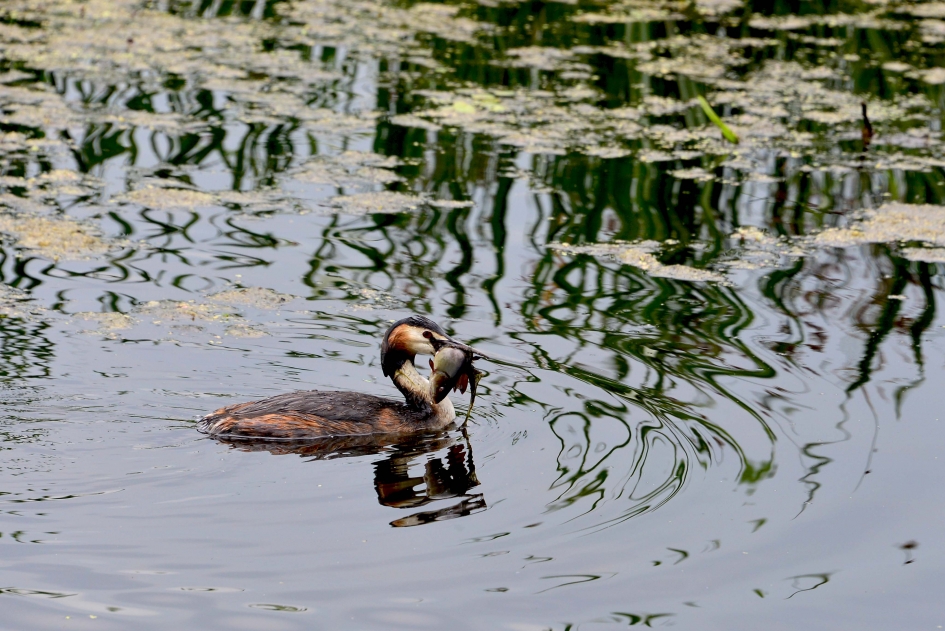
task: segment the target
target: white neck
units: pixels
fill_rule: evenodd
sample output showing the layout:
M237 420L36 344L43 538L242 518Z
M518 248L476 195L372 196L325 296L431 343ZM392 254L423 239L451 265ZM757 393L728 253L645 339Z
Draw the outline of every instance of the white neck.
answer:
M407 399L408 404L417 407L429 407L435 417L448 421L455 419L455 410L448 396L438 403L434 402L429 381L418 372L412 360L408 358L392 377L395 385Z

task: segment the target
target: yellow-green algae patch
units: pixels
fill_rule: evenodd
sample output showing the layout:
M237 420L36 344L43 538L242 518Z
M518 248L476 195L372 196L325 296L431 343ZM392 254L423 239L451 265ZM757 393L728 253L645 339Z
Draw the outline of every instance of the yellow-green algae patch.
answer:
M267 310L274 310L294 300L296 296L290 294L280 293L268 288L256 287L244 287L225 290L208 296L209 301L234 306L238 305Z
M152 324L163 324L169 322L187 321L192 322L242 322L242 318L239 314L231 312L218 305L205 303L194 300L184 301L162 300L160 301L150 301L138 306L135 311L142 317L150 319Z
M243 338L257 338L269 335L268 333L257 326L249 324L233 324L226 327L224 333L229 336Z
M45 308L32 302L30 295L25 291L2 284L0 284L0 317L31 319L46 315L47 312Z
M816 245L828 247L844 247L872 243L887 243L916 241L938 246L945 246L945 206L923 204L917 205L894 202L885 204L878 209L864 211L859 219L846 227L830 228L816 235L813 240Z
M147 187L112 197L113 201L124 202L157 209L169 209L180 208L184 209L213 206L217 204L217 199L214 195L200 191L185 189L148 186Z
M344 214L360 215L378 213L398 213L412 211L417 209L424 204L424 199L418 196L390 191L362 193L332 197L327 203L330 207Z
M55 169L30 177L18 177L8 176L0 177L0 187L10 189L22 188L25 197L9 195L0 195L0 203L16 210L31 210L37 212L42 212L48 208L43 201L57 198L59 196L86 196L98 192L103 186L103 182L98 178L85 174L81 174L73 170L61 169ZM2 141L0 141L0 151L2 151Z
M350 292L353 299L358 301L349 305L348 310L357 311L368 311L382 309L395 309L402 306L402 302L386 291L367 287L362 287L358 288L350 285L345 288Z
M90 332L101 333L105 333L113 331L129 329L133 327L136 321L133 317L127 314L118 312L79 312L72 315L74 319L89 322L98 326L98 329Z
M369 152L347 151L337 156L320 155L309 160L290 173L291 178L298 181L333 185L339 187L369 187L375 185L385 185L401 181L405 179L392 170L402 163L398 158Z
M935 263L945 263L945 248L905 248L900 251L902 256L908 260L920 262Z
M694 167L692 168L675 170L670 172L676 179L684 179L700 181L710 181L715 179L715 175L699 167Z
M548 247L556 251L566 254L588 254L612 258L642 270L652 277L668 278L676 280L702 282L725 282L725 277L719 273L678 264L666 265L660 262L652 253L659 249L660 245L657 241L643 241L634 243L627 243L619 242L615 243L582 245L578 246L559 243L551 243Z
M267 189L252 191L215 191L209 192L192 189L149 184L135 190L125 193L112 196L110 201L114 203L135 205L158 210L185 210L218 206L235 206L246 212L268 211L294 208L300 205L298 200L275 189Z
M266 334L259 325L249 322L241 315L224 304L207 301L191 300L184 301L170 300L162 300L148 302L137 306L132 313L136 320L143 323L164 327L173 335L205 335L209 326L211 332L215 330L217 339L223 334L238 337L259 337Z
M105 253L111 246L93 228L67 217L23 216L4 214L0 216L0 231L14 237L18 245L53 260L68 259L86 259Z
M571 19L576 22L590 24L626 24L682 20L685 16L678 10L674 11L668 7L669 3L657 3L621 2L610 6L606 12L592 12L580 13Z
M28 67L115 83L132 80L159 91L164 77L184 79L188 88L208 88L228 99L225 118L245 124L295 124L313 134L350 135L374 132L382 113L359 108L342 112L312 103L312 91L335 85L344 73L299 53L299 47L340 46L357 60L395 55L441 68L423 42L427 35L472 44L484 44L493 26L464 16L469 7L422 2L405 8L374 0L279 3L273 6L281 20L186 19L133 0L94 0L54 3L37 0L10 0L4 7L19 20L42 24L38 29L2 24L0 39L5 58ZM543 90L462 88L412 92L428 104L390 118L395 124L431 129L449 126L494 137L501 144L531 152L562 155L574 149L605 160L631 155L627 141L644 140L649 144L641 158L725 155L731 151L715 127L691 112L692 100L646 95L637 106L608 109L595 105L601 96L585 58L596 53L633 61L635 71L652 77L695 78L707 85L712 104L735 112L724 120L743 140L743 152L778 150L784 155L824 156L824 162L835 161L813 145L816 136L855 131L860 119L860 95L838 88L844 70L827 64L800 64L772 59L746 76L739 70L757 59L757 50L784 44L777 38L680 35L674 28L670 37L564 48L528 44L506 49L495 64L558 72L565 84ZM14 85L31 75L14 71L0 75L0 122L45 129L46 137L29 141L48 150L68 148L53 132L89 122L122 129L140 127L176 135L212 124L178 113L134 111L111 104L93 111L65 100L52 85ZM817 26L901 29L906 23L885 17L905 13L924 18L918 26L926 39L945 32L935 3L919 5L884 5L865 13L751 18L750 24L811 45L833 47L833 40L791 32ZM743 3L738 0L628 0L580 10L573 19L579 22L637 22L691 19L693 11L707 20L728 23ZM403 179L387 167L371 165L346 170L314 163L294 173L298 180L343 186L387 185ZM928 97L919 96L920 108L880 100L868 103L873 122L927 119ZM945 80L940 68L918 68L889 60L883 66L934 85ZM172 193L162 199L139 193L137 202L155 208L189 208L203 202ZM650 125L647 117L685 113L685 123ZM886 161L877 168L913 170L919 161ZM821 135L799 130L809 123L830 127Z
M217 332L233 337L252 338L268 335L263 324L251 322L232 307L248 307L263 310L276 310L294 300L295 296L260 287L239 287L221 291L209 296L204 300L156 300L137 305L128 313L110 312L106 313L90 312L73 313L72 319L75 324L90 323L90 327L80 327L87 332L114 337L115 332L129 329L142 324L165 326L176 334L202 334L209 326L218 325L224 327Z
M730 256L717 262L717 265L726 269L754 270L775 268L780 266L783 261L790 261L809 254L800 244L785 237L776 237L754 226L744 226L735 230L728 239L732 247Z

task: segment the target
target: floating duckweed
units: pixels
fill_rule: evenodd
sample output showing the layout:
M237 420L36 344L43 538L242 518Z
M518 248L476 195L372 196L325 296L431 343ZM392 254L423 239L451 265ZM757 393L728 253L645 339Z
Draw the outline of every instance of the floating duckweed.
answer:
M577 246L559 243L551 243L547 247L560 252L570 254L587 254L612 258L642 270L652 277L668 278L677 280L707 282L725 282L725 276L714 272L695 268L683 265L664 265L652 254L659 249L660 243L653 241L644 241L635 243L621 243L593 244Z
M99 326L97 332L105 332L128 329L132 327L136 322L134 318L128 314L117 312L79 312L72 315L75 319L93 322Z
M39 305L34 304L30 295L24 291L4 284L0 284L0 316L28 319L33 319L38 316L46 314L46 309Z
M939 44L945 42L945 21L941 20L928 19L920 22L919 27L922 37L922 42L929 44Z
M89 117L97 123L112 126L119 129L128 129L143 128L171 133L178 133L193 132L206 127L206 123L186 118L178 114L168 113L158 113L136 110L123 110L118 113L106 113Z
M360 215L376 213L396 213L407 212L415 210L424 204L424 199L420 197L391 191L382 191L332 197L328 202L329 206L340 212L347 214Z
M320 155L310 160L291 172L291 178L299 181L334 185L338 187L369 187L376 184L385 185L401 181L405 179L392 170L401 164L398 159L369 152L348 151L338 156Z
M904 248L901 252L902 256L907 259L912 261L934 263L945 263L945 248Z
M880 18L881 9L871 13L867 12L854 14L832 13L819 15L813 14L804 15L768 16L754 16L749 21L750 26L757 29L779 31L802 30L815 25L822 25L835 28L848 26L863 29L892 30L899 30L905 28L905 24L893 20Z
M55 169L30 178L7 176L0 177L0 187L24 189L25 196L0 194L0 204L19 211L25 211L41 214L48 210L50 206L47 202L59 195L67 195L78 196L91 194L102 188L102 182L92 176L80 174L75 171L60 169Z
M812 23L811 17L805 16L792 15L784 16L766 16L756 15L751 18L748 23L752 28L767 30L778 30L785 31L806 29L810 27Z
M715 175L699 167L694 167L692 168L676 170L669 172L678 179L686 179L700 181L710 181L715 179Z
M927 244L945 247L945 206L904 204L896 202L886 204L875 210L864 211L861 219L844 228L828 228L813 238L816 245L831 247L843 247L871 243L885 243L917 241Z
M618 258L622 262L644 270L650 276L686 281L723 282L726 278L718 273L677 264L671 265L665 265L661 263L650 253L643 249L630 247L618 253Z
M299 206L299 201L276 189L265 189L253 191L233 191L229 190L209 192L149 184L143 187L124 194L114 195L111 199L112 203L131 204L159 210L190 209L217 206L235 206L245 212L258 212L279 210Z
M762 230L754 226L745 226L737 229L733 232L732 237L746 243L757 245L771 245L777 241L775 239Z
M664 116L683 112L695 106L698 102L694 100L681 101L673 98L654 95L647 95L643 98L641 109L637 111L655 116ZM628 108L618 111L616 110L611 113L623 117L627 114Z
M412 114L403 114L390 117L390 122L393 124L402 126L429 130L430 131L439 131L442 127L441 125Z
M591 156L606 159L614 159L621 158L632 155L632 151L624 148L611 146L598 146L594 147L585 147L581 149L582 153Z
M277 292L271 289L259 287L246 287L221 291L209 296L209 300L222 304L233 305L244 305L259 309L274 310L295 299L294 295Z
M299 201L275 189L263 189L252 191L219 191L213 192L217 203L230 206L235 206L244 212L258 212L284 210L290 208L299 207Z
M908 5L896 7L895 12L900 13L909 14L916 17L927 18L945 18L945 2L929 2L912 6Z
M376 1L275 3L280 20L185 19L134 0L94 0L50 6L35 0L10 0L18 20L43 23L40 29L0 23L0 44L10 67L31 69L0 74L0 120L7 129L29 128L30 133L0 132L0 151L9 159L74 151L73 129L94 125L124 141L129 129L147 128L160 148L166 135L175 150L181 134L196 132L202 144L212 126L236 124L306 138L320 151L355 145L377 129L382 116L395 124L434 132L447 127L492 138L490 151L566 155L576 151L600 159L627 159L614 167L637 167L643 176L626 178L647 187L653 174L703 182L725 172L720 188L735 182L794 185L791 177L801 171L821 191L840 178L878 171L927 172L945 167L932 87L945 83L945 69L925 66L936 58L914 36L899 60L855 54L842 46L846 32L864 28L896 29L915 24L924 43L945 42L945 2L895 4L876 1L868 12L854 14L751 16L746 25L767 37L746 36L740 0L624 0L603 5L583 4L572 20L583 24L692 20L694 11L719 29L664 29L670 35L609 41L606 28L594 44L552 49L543 38L516 40L494 63L508 67L556 73L534 77L530 88L488 88L452 82L443 48L418 45L432 36L476 48L490 45L492 26L464 16L474 14L473 6L419 3L409 7ZM311 182L343 190L323 206L354 215L408 212L427 205L446 210L471 206L472 201L433 200L408 192L412 184L400 184L401 192L378 190L403 182L414 170L370 151L299 159L298 154L275 167L267 185L289 187ZM150 186L112 197L117 202L167 210L222 205L263 212L302 203L277 190L211 192L187 187L190 177L154 175L169 168L164 154L146 181ZM209 89L222 121L185 110L151 112L123 107L120 99L89 104L57 84L37 81L33 69L68 78L134 86L143 93L166 94L168 79L182 86L181 97ZM103 188L95 179L59 169L42 175L2 176L0 205L42 214L57 195L82 195ZM319 47L343 50L345 63L398 59L381 79L438 88L407 91L389 111L352 88L353 98L332 100L348 70L330 56L306 53ZM862 99L845 84L851 65L881 66L891 81L918 83L917 94L868 101L869 114L878 131L869 152L861 152ZM677 82L678 89L655 90L680 97L651 95L654 82L618 105L586 62L602 54L631 69L632 82L658 77ZM735 256L718 264L726 268L773 265L799 245L738 230L729 237ZM5 218L8 233L38 251L95 251L100 243L76 221L59 226L70 238L29 242L25 235L44 231L18 214ZM721 280L719 273L660 264L649 245L625 244L604 253L655 275ZM897 232L877 215L867 215L847 228L827 231L804 245L841 241L864 242ZM719 129L704 123L692 96L703 91L744 143L736 152L724 142ZM265 295L224 297L226 291L208 299L211 303L247 305L266 302ZM784 45L813 47L803 62L784 61ZM494 167L510 177L529 177L529 172L505 165ZM900 217L908 241L924 232ZM213 319L237 317L206 305ZM418 133L414 146L433 141L433 134ZM723 30L736 27L744 37L726 37ZM921 18L921 22L895 21L900 14ZM720 169L703 156L722 156ZM199 320L202 307L193 307L191 317ZM919 249L913 256L934 256Z
M401 9L386 4L362 2L340 3L318 2L293 3L285 10L285 16L297 24L296 41L313 45L330 43L336 45L343 43L376 52L393 52L409 49L410 39L418 33L431 33L448 40L473 43L477 34L489 30L490 26L470 19L457 16L460 7L430 3L419 3L408 9Z
M882 64L882 68L890 72L895 72L900 73L908 71L912 69L912 66L906 63L899 61L890 61Z
M112 197L113 201L129 203L156 209L192 208L212 206L216 204L216 198L211 194L195 190L176 188L170 188L147 186L147 187Z
M20 19L43 22L41 31L5 23L0 30L6 59L49 71L63 71L71 76L134 81L157 87L166 76L184 80L189 87L214 89L231 101L224 116L242 123L281 124L292 118L307 132L339 136L373 132L381 112L353 108L344 112L312 105L312 89L334 85L342 75L335 66L300 54L301 47L325 45L347 49L355 59L397 55L419 65L444 67L416 43L423 34L471 44L482 43L492 26L461 15L461 6L421 3L405 9L378 2L321 2L278 5L282 21L191 20L142 7L136 0L90 0L80 5L68 4L53 12L30 0L14 0L10 6ZM848 130L860 122L858 95L824 86L823 82L840 78L838 70L826 64L808 66L773 60L741 80L733 72L753 59L753 50L779 44L778 39L755 37L732 38L695 33L637 42L614 42L568 49L534 45L507 49L501 64L557 71L574 83L554 90L492 90L469 88L443 90L439 99L415 89L415 96L427 96L430 107L390 117L394 124L433 130L446 125L495 137L499 143L531 152L562 155L575 150L606 159L628 155L621 143L644 136L643 118L684 113L693 103L647 94L637 106L608 110L590 103L600 96L583 56L597 54L635 60L635 69L652 75L694 77L709 85L711 103L732 106L731 125L751 147L773 147L795 154L812 154L812 134L794 129L803 120ZM175 113L107 108L92 112L70 104L49 85L15 85L33 75L13 70L0 76L0 121L55 131L91 121L119 128L145 128L174 134L201 129L208 123ZM899 29L906 23L884 17L896 13L920 17L923 36L928 42L944 33L938 3L883 7L865 13L767 17L754 15L748 23L756 29L790 32L792 37L810 46L833 47L840 38L793 33L813 26ZM681 20L693 10L708 20L721 20L744 4L736 0L700 0L685 6L673 0L628 0L578 13L572 19L582 23ZM687 126L676 134L656 133L651 149L694 156L726 153L715 130ZM299 179L343 186L385 185L400 181L401 176L384 167L369 166L342 174L310 164L311 172L298 171ZM870 103L871 120L908 120L909 113L896 104ZM945 81L940 68L916 69L914 76L934 85ZM64 151L68 145L51 133L37 140L44 151ZM903 61L887 61L882 66L890 72L912 72ZM275 41L277 46L260 46L260 41ZM171 208L187 200L167 201Z
M506 51L507 58L502 64L514 67L541 70L555 70L563 68L573 68L578 67L590 71L590 67L584 64L576 65L572 63L574 58L573 53L565 49L550 47L531 46L520 48L514 48Z
M630 2L608 7L607 12L595 13L590 12L578 14L571 19L576 22L590 24L625 24L681 20L685 17L680 13L654 6L650 7L644 6L633 6Z
M639 152L637 156L640 161L649 163L671 161L675 159L674 155L670 152L658 150L646 149Z
M234 324L226 327L224 331L225 335L242 338L257 338L267 336L267 332L253 325L247 324Z
M446 210L467 208L471 208L475 206L475 202L468 200L430 200L425 203L432 207Z
M900 153L896 153L880 157L869 166L877 170L892 169L904 171L922 171L926 172L931 171L933 167L945 167L945 159L926 156L911 155ZM851 169L857 167L862 168L863 164L852 163L848 165Z
M177 335L191 335L202 334L218 325L217 332L233 337L254 338L269 335L262 324L248 321L228 307L237 306L268 310L275 310L289 303L295 296L276 292L266 288L249 287L226 290L209 296L207 300L156 300L137 305L129 314L113 312L104 313L82 312L73 315L73 320L93 322L97 325L91 332L112 337L114 332L131 328L141 323L167 327Z
M741 9L744 5L743 0L696 0L695 5L697 10L703 15L717 17Z
M57 217L0 215L0 231L13 236L21 247L34 251L43 256L54 260L67 259L86 259L109 251L110 245L90 227L67 217Z
M31 183L24 177L4 175L6 176L0 176L0 187L7 188L27 188Z
M42 174L36 180L42 183L55 185L70 184L75 184L83 181L83 176L73 170L56 169Z
M7 207L18 213L27 213L40 215L49 211L51 206L44 202L41 194L37 195L35 191L29 191L30 195L26 197L5 193L0 195L0 206ZM28 186L33 183L27 182Z
M729 256L718 262L718 265L727 269L739 269L746 270L767 269L779 267L782 261L794 259L809 254L798 244L788 240L774 237L754 226L743 226L733 232L730 238L733 248Z
M354 295L359 301L350 305L351 309L357 311L365 311L379 309L395 309L402 305L402 302L396 298L390 293L385 291L367 287L353 288L355 287L348 287L349 290L354 290Z
M941 141L942 132L925 128L913 128L901 133L885 134L873 140L874 145L885 145L898 147L908 149L915 149L930 148L931 144Z
M144 320L156 325L160 325L183 322L193 324L198 323L245 324L245 320L238 314L226 309L220 304L207 303L194 300L185 301L167 300L147 302L136 307L134 313Z
M930 84L937 85L945 83L945 68L938 67L919 72L923 81Z

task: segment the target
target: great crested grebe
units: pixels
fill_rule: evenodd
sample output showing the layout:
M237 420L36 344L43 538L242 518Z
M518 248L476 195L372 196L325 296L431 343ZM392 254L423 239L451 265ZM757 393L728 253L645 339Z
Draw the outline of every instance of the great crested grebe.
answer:
M454 407L447 396L451 388L464 390L471 381L473 399L479 372L472 367L472 361L486 355L454 340L436 323L424 316L412 316L394 323L387 331L381 345L381 361L383 374L391 379L405 398L404 402L356 392L320 391L302 391L283 394L256 401L227 406L201 418L196 429L215 437L224 438L303 440L329 437L404 434L438 430L448 427L455 417ZM429 380L419 374L413 362L417 354L435 355L430 364L433 371Z

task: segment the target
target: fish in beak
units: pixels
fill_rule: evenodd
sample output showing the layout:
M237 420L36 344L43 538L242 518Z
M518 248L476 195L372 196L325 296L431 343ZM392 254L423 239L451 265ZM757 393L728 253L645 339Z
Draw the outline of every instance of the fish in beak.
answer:
M430 380L431 395L435 402L439 403L453 390L460 389L464 394L468 381L466 369L467 355L462 349L450 346L445 346L438 351L430 362L432 372Z
M430 378L431 396L438 403L446 397L450 390L458 390L464 394L468 386L471 393L470 403L464 423L468 421L475 399L478 382L483 374L474 367L473 362L477 359L486 357L485 355L468 346L452 340L440 340L432 339L431 342L436 350L434 357L430 362L432 373Z

